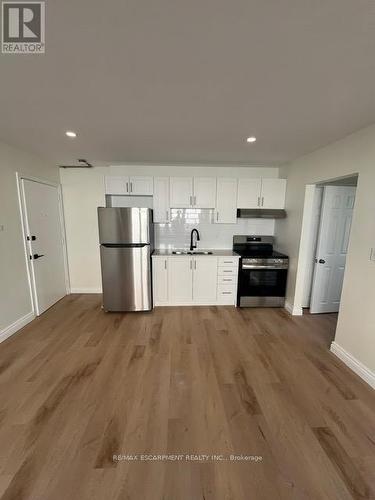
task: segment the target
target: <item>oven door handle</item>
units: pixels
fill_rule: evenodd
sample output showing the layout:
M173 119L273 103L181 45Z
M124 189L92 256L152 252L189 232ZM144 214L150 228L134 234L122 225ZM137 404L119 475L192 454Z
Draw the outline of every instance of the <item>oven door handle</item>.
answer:
M275 265L277 266L263 265L249 265L245 264L240 268L245 269L250 269L255 270L259 269L272 270L287 270L288 268L288 266L283 266Z

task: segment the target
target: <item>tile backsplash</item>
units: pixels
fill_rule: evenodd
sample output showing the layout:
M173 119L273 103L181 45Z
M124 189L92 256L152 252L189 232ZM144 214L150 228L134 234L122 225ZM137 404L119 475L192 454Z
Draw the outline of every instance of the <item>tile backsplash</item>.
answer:
M198 244L198 248L215 249L225 249L232 248L233 239L233 235L238 234L267 235L274 235L274 227L275 223L274 219L237 219L237 224L215 224L214 219L215 211L208 209L171 209L171 222L167 224L155 224L155 248L185 248L190 246L190 233L193 228L199 229L200 237Z

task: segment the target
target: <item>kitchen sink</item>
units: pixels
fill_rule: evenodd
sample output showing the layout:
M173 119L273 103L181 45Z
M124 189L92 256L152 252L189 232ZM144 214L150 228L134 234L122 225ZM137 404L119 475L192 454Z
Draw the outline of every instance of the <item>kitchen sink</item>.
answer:
M175 255L212 255L213 253L214 252L206 251L188 251L182 250L184 251L172 251L172 254Z

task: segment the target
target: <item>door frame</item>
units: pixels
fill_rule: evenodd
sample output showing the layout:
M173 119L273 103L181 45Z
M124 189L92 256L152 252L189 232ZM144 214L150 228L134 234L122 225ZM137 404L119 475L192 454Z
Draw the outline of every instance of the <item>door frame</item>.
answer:
M339 181L348 178L357 177L358 182L357 189L361 178L360 177L359 173L354 171L353 173L335 178L320 179L313 183L307 184L305 186L305 192L301 231L299 250L297 260L297 269L295 286L293 304L286 304L288 311L293 315L303 315L303 309L304 305L303 300L307 277L307 262L309 254L309 247L311 239L310 233L312 225L314 214L313 210L315 189L335 181ZM355 213L356 205L355 203L353 210L353 214ZM350 238L353 237L351 233Z
M59 183L16 172L16 177L18 198L24 251L29 287L31 302L34 316L38 316L39 314L37 303L37 295L35 279L32 265L30 259L30 249L27 240L27 215L25 195L22 181L25 180L54 187L57 189L59 210L60 229L62 238L62 244L64 267L65 283L66 295L70 294L70 282L67 251L65 225L62 192L61 184Z

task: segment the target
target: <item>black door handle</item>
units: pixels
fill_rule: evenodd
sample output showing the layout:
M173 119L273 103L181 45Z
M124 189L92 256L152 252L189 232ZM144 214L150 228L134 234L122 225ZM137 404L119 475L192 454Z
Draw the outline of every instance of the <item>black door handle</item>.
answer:
M44 254L39 254L41 255L37 254L34 254L33 257L34 260L36 260L44 256Z
M321 264L325 264L326 261L323 259L319 259L319 263Z

